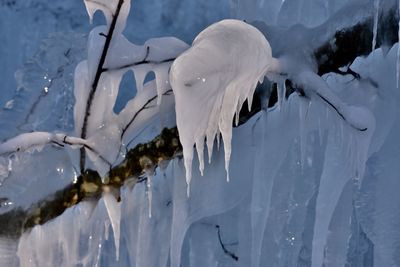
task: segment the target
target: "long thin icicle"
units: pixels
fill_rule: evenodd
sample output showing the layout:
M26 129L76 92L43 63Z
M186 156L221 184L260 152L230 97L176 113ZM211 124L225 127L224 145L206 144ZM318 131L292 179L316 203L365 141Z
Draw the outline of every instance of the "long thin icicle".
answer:
M399 84L400 72L399 74L400 68L400 19L398 25L399 23L398 40L399 40L398 45L397 55L396 68L396 87L399 88ZM400 11L400 0L399 0L398 7L399 13Z
M376 41L378 28L379 12L379 8L380 0L374 0L374 17L373 32L372 49L372 51L375 50L376 46Z
M150 219L152 216L152 185L153 173L149 172L147 172L147 180L146 185L147 189L148 205L148 215Z

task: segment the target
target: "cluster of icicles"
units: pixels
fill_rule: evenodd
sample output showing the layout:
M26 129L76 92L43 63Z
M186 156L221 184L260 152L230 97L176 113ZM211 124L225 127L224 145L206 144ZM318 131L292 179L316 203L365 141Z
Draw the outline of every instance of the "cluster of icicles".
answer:
M210 163L215 139L221 133L224 145L226 175L229 182L229 163L231 155L232 125L234 117L238 125L239 112L246 100L250 109L255 88L258 82L263 80L265 76L278 82L279 104L285 96L284 85L278 74L285 72L285 62L273 58L270 45L264 35L255 28L242 21L234 20L224 20L212 25L200 33L195 39L191 47L179 40L173 37L150 39L142 46L133 45L122 34L130 8L130 1L106 0L84 0L90 17L99 9L106 16L107 26L96 27L90 34L88 44L88 59L78 64L75 74L75 95L76 101L74 109L75 137L62 134L44 133L37 132L18 136L0 145L0 155L26 150L50 143L67 144L74 148L84 147L90 160L85 167L96 169L104 180L111 167L122 161L121 149L155 117L159 115L159 108L143 109L149 101L166 106L168 111L175 106L176 120L183 149L184 163L186 172L187 192L189 197L194 146L198 154L200 174L204 171L204 147L206 142ZM320 98L331 104L352 127L361 130L368 129L369 138L374 126L373 116L365 109L346 105L333 93L323 79L307 68L298 70L294 73L286 72L286 76L303 89L308 96ZM135 75L137 94L118 115L113 110L122 77L128 71L133 71ZM105 193L102 199L106 208L114 234L115 247L118 255L120 235L121 205L109 194ZM154 168L146 169L149 207L149 217L151 217L152 187L152 177ZM369 147L359 150L359 174L362 178L363 166ZM113 34L104 63L100 63L110 29ZM93 85L99 64L103 64L97 90L92 93ZM87 117L86 134L85 138L81 138L88 106L88 102L92 102ZM155 80L144 84L146 74L152 70L155 74ZM301 105L300 118L306 117L308 103ZM174 95L174 101L168 101L164 95L172 88ZM75 149L70 153L76 157L79 151ZM115 21L115 10L119 10L119 15Z
M167 107L164 111L172 109L175 103L176 119L183 150L188 196L190 191L190 182L192 175L193 145L195 145L198 156L200 173L204 172L204 144L206 139L208 158L210 162L215 137L221 134L224 143L225 167L229 182L229 163L231 154L232 122L235 116L237 125L242 104L247 100L250 110L255 87L266 77L279 80L279 103L283 97L284 86L278 74L285 70L285 64L272 57L271 47L264 35L251 25L238 20L223 20L208 27L195 38L191 47L176 38L168 37L151 39L141 46L133 45L122 35L130 7L130 1L84 0L86 7L91 20L97 10L103 11L108 25L94 28L89 36L88 47L88 59L78 64L75 73L75 95L76 101L74 109L75 137L60 134L42 133L38 132L21 135L8 141L0 146L0 155L42 146L47 143L67 144L74 148L84 147L90 161L83 167L96 169L104 180L111 167L120 162L124 157L122 148L148 123L161 112L158 108L142 109L149 103L153 101L160 105L162 96L172 89L175 97L174 101L162 101ZM312 95L317 95L333 104L350 123L360 129L371 127L368 111L343 104L320 77L311 71L305 69L286 75ZM122 77L127 71L132 71L135 75L137 94L118 115L113 110ZM155 80L144 84L145 76L152 70L155 74ZM103 63L100 61L107 46L106 39L109 34L113 34ZM78 164L77 155L79 150L69 150L76 165ZM151 202L151 169L148 173L149 201ZM95 88L94 82L101 66L100 78ZM85 127L85 136L81 135Z
M151 98L160 106L162 96L172 88L175 96L175 101L162 101L166 111L172 108L175 102L177 123L183 150L188 190L192 173L193 146L195 143L200 162L200 172L204 170L203 155L204 141L207 137L208 154L211 161L211 153L216 134L221 133L224 143L226 172L229 181L229 161L231 153L232 121L235 115L238 122L238 114L243 104L247 100L250 108L254 91L258 81L262 81L265 75L278 67L278 61L272 57L271 48L267 40L256 28L238 20L224 20L209 27L199 34L190 49L184 42L172 37L150 39L141 46L132 44L122 35L130 7L130 1L100 1L84 0L90 19L98 9L106 16L107 25L94 28L89 35L88 46L88 59L79 63L75 71L74 93L76 101L74 108L75 137L66 135L41 132L28 133L9 140L0 146L0 155L31 149L35 150L49 143L67 145L75 149L69 151L78 170L78 148L84 147L89 160L84 167L96 169L104 181L110 168L121 161L124 157L122 148L160 111L156 108L141 110ZM137 95L126 104L125 108L117 115L113 110L122 77L127 71L132 71L135 76ZM103 64L101 59L108 34L113 35ZM100 63L104 65L95 92L93 88ZM146 74L152 71L155 73L155 80L144 84ZM151 199L151 178L149 179L149 199ZM118 9L118 18L113 19ZM84 137L81 131L86 127Z

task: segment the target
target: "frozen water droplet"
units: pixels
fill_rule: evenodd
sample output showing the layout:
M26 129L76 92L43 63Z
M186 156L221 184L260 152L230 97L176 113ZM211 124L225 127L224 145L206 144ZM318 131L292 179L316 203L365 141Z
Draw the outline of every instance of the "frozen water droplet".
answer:
M4 107L4 109L10 110L11 109L14 107L14 100L11 100L7 101Z

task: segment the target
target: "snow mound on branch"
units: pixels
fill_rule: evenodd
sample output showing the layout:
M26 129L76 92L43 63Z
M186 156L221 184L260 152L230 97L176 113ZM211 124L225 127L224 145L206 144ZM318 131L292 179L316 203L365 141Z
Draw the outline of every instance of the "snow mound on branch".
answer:
M126 25L126 21L129 14L131 2L130 0L126 0L122 1L118 0L84 0L84 3L91 22L93 21L93 17L95 12L99 10L103 13L106 19L108 27L110 26L115 15L117 15L118 18L115 25L115 33L122 33ZM118 14L115 13L118 9Z
M237 20L223 20L208 27L196 37L191 47L175 60L170 70L170 82L174 92L176 101L176 108L177 124L183 149L184 160L186 172L186 179L189 186L192 174L193 147L195 143L200 163L199 168L203 174L204 166L204 155L203 151L205 137L207 141L208 153L210 158L215 136L220 132L224 141L225 159L225 166L227 173L227 177L229 181L229 162L231 154L232 122L236 113L236 123L238 119L238 114L243 104L247 99L250 109L254 91L258 81L262 81L267 73L276 69L278 65L277 60L272 57L271 47L261 32L247 23Z

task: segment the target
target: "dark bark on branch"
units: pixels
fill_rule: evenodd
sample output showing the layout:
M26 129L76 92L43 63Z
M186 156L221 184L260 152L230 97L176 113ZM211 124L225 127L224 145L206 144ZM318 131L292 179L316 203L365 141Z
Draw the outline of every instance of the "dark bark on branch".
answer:
M75 205L83 200L92 201L98 200L101 196L102 192L111 190L118 192L120 187L129 179L130 184L135 184L140 177L144 175L144 169L149 169L149 164L156 166L162 161L170 160L181 154L182 149L179 140L177 128L164 129L161 134L146 144L140 144L128 152L124 161L110 171L107 184L103 184L98 173L92 170L86 170L77 180L77 182L57 192L52 196L33 205L26 210L18 209L12 210L4 214L0 215L0 236L17 237L25 231L36 225L43 224L55 218L63 213L66 209Z
M354 61L356 57L365 56L372 52L373 28L373 18L371 17L350 28L341 30L335 33L331 42L326 43L314 52L314 56L318 67L318 74L321 75L331 72L338 72L341 67L350 65ZM391 9L389 12L381 14L379 18L378 31L376 42L376 48L383 46L391 46L398 41L398 26L399 16L397 10Z
M84 170L76 183L71 185L39 203L33 205L27 210L15 209L0 216L0 236L17 236L36 225L45 223L59 216L68 208L84 200L98 200L103 191L113 188L118 192L120 187L128 180L135 184L144 174L143 170L149 167L148 164L155 166L161 161L170 160L181 154L182 149L179 140L177 128L163 130L161 134L151 141L145 144L140 144L128 152L125 161L112 169L109 174L109 184L103 184L97 172L90 170ZM319 76L331 72L340 73L339 67L349 66L357 56L368 55L371 51L373 19L369 18L350 28L343 29L335 33L331 40L315 50L313 54L317 63ZM398 22L398 13L396 9L380 15L377 40L377 47L385 45L390 46L397 42ZM265 91L269 91L269 107L277 102L276 90L267 81L258 85L250 113L246 103L242 109L239 120L241 124L245 123L248 119L263 108L261 100L265 98L261 96ZM102 57L87 107L84 125L85 129L90 111L91 102L101 75L109 43L104 49ZM296 90L292 89L287 91L286 97ZM85 138L86 130L82 130L82 138ZM346 74L356 75L349 70ZM107 38L109 38L112 34L111 28ZM301 94L301 90L296 92Z

